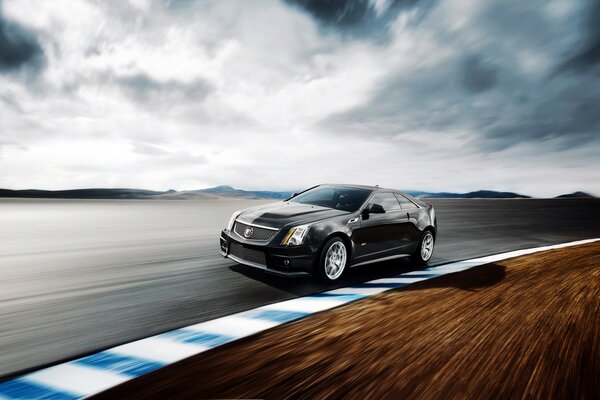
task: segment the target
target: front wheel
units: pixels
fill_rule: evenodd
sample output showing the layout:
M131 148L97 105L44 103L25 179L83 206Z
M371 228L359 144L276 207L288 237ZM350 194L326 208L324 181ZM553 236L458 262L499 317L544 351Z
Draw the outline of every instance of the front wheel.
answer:
M319 264L319 278L324 281L331 282L338 280L342 275L345 269L347 262L347 249L344 241L340 238L334 237L326 242L321 253Z
M427 229L423 234L415 252L411 257L413 262L418 265L422 265L427 263L431 257L433 252L435 239L433 233Z

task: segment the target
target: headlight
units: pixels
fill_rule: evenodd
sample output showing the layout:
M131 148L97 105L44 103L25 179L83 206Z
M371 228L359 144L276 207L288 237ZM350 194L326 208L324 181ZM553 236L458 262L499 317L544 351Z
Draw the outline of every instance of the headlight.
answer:
M243 211L239 210L235 212L234 212L231 217L228 224L228 228L227 228L230 232L233 228L233 226L237 217L241 214L241 212Z
M307 232L309 228L309 225L303 225L291 228L287 235L283 238L282 245L301 245L303 242Z

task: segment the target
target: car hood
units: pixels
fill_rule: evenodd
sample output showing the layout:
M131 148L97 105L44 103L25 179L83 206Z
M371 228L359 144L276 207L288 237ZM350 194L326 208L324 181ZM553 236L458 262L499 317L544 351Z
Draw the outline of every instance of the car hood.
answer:
M337 216L348 214L348 212L319 206L283 201L285 202L277 202L250 208L243 210L237 219L242 222L276 228L280 229L287 225L298 225L310 223Z

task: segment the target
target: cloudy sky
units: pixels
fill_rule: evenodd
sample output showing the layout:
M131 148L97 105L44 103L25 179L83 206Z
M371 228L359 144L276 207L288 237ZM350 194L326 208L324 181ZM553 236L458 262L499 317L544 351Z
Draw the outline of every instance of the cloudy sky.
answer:
M550 196L581 189L600 195L600 1L593 0L339 0L91 1L69 0L0 0L0 187L58 189L89 187L133 187L151 189L194 189L223 184L250 189L296 189L322 182L359 183L429 191L509 190L537 196Z

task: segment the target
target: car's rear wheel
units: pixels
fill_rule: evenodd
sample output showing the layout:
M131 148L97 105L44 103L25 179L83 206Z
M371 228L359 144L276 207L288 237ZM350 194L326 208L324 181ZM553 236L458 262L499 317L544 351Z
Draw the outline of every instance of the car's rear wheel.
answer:
M321 253L319 265L319 278L327 282L332 282L338 280L342 275L347 264L348 254L346 246L344 242L341 238L335 237L326 242Z
M433 253L434 246L435 242L435 238L433 234L430 230L426 230L423 234L416 249L414 254L412 255L412 259L413 263L420 265L426 264L430 259Z

